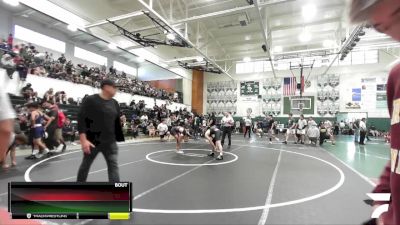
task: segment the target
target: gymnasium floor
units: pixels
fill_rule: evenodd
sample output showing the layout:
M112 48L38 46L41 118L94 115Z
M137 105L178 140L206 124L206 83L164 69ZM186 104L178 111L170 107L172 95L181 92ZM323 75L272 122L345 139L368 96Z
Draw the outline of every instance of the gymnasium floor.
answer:
M369 178L377 178L388 159L388 147L382 141L376 140L369 143L364 147L355 146L350 137L340 137L335 147L326 142L324 148L294 145L284 145L277 141L270 145L263 139L245 139L241 136L235 136L232 147L226 152L224 161L217 161L205 156L210 147L204 140L192 141L184 144L185 156L174 154L174 143L147 142L121 145L119 158L121 179L133 182L134 202L134 212L131 221L115 222L86 220L82 221L63 221L67 224L226 224L359 224L369 218L371 210L363 201L374 186ZM40 161L33 166L20 156L19 166L5 173L0 173L0 207L6 207L7 181L75 181L75 176L82 156L78 149ZM108 178L104 160L101 155L93 164L88 181L104 181ZM61 225L61 221L54 221Z

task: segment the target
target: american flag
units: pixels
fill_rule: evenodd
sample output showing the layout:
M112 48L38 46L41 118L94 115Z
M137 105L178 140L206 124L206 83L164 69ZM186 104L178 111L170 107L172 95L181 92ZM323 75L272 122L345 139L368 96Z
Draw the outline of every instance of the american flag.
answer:
M296 94L297 85L296 78L294 77L286 77L288 78L284 78L283 93L284 96L292 96Z

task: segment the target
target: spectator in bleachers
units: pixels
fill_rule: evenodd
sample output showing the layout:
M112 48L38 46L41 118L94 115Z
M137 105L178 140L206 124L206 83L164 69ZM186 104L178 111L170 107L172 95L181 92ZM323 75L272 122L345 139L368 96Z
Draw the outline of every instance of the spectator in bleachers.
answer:
M32 86L29 82L27 85L26 83L26 86L21 89L21 93L23 97L27 100L31 98L33 93L34 93Z
M19 77L22 82L25 82L28 74L28 67L25 63L23 59L21 59L21 61L20 59L16 65L16 69L18 72Z
M11 50L13 45L13 35L10 33L7 40L8 48L9 49Z
M57 104L64 104L62 105L68 104L68 99L66 93L63 91L59 92L56 92L55 95L55 100Z
M4 69L5 69L7 74L10 79L13 79L13 73L14 73L16 69L15 70L15 65L12 55L8 53L7 53L3 55L1 59L1 64Z
M43 99L45 101L49 101L56 102L55 99L54 91L53 88L51 88L44 94Z

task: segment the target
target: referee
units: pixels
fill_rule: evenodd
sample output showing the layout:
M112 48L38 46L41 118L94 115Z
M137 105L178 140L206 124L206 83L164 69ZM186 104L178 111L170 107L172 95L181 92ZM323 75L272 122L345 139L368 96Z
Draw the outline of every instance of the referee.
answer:
M113 98L116 93L116 87L114 81L106 79L101 82L101 90L100 94L91 95L86 98L80 108L78 116L78 129L80 136L80 140L83 152L83 159L78 172L77 181L80 182L86 182L91 165L99 152L103 154L108 166L108 174L109 182L115 183L120 181L118 165L118 147L116 142L124 141L124 138L120 121L120 110L118 102Z
M222 139L221 143L223 147L224 143L225 140L226 134L228 134L228 142L229 140L228 146L231 146L231 139L232 131L234 124L234 120L229 112L225 112L224 115L224 116L221 121L221 127L223 132L222 135Z

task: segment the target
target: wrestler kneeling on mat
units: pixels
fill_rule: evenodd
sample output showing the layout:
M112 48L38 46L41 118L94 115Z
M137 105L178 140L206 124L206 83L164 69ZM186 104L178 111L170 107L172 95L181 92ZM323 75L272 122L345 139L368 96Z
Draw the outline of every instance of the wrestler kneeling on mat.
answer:
M212 148L212 152L207 155L213 157L214 155L214 151L217 152L219 152L219 156L215 159L218 160L223 160L223 148L221 143L221 139L222 131L217 128L216 126L213 126L207 130L205 134L205 138L208 140L211 145L213 149Z
M174 126L176 127L172 127L171 130L170 134L174 137L175 137L176 141L176 152L179 154L184 154L184 153L181 149L181 144L183 140L185 135L187 135L186 130L185 131L184 127L178 126Z

